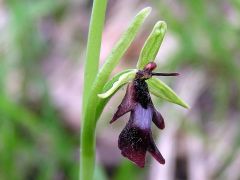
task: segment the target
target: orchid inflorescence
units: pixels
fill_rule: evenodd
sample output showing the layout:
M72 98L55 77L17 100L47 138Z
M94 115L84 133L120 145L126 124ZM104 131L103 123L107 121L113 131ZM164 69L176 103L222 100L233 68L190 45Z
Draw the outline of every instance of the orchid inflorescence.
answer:
M94 38L98 33L98 41L101 37L100 30L95 31L94 26L100 22L93 21L103 16L103 12L105 9L106 1L94 1L95 3L93 10L101 10L102 16L92 13L95 15L90 24L92 28L90 32L89 41L88 56L85 66L85 84L84 89L85 95L83 101L83 119L81 131L81 169L80 178L84 179L92 179L94 167L95 151L95 139L96 125L97 121L101 115L105 106L110 99L123 85L128 84L126 94L113 117L111 123L115 121L120 117L130 111L130 118L126 126L120 134L118 144L120 150L123 155L135 163L140 167L144 167L145 163L145 157L147 150L160 163L164 165L165 161L154 142L152 137L151 126L151 121L160 129L164 129L165 126L163 118L153 105L150 95L150 93L160 98L187 108L188 106L172 89L159 79L153 76L177 76L179 73L157 73L152 71L158 66L154 62L167 29L167 24L163 21L159 21L155 24L140 53L136 69L127 69L115 75L112 79L108 81L112 71L117 65L124 54L136 36L137 33L151 11L150 7L145 8L138 13L122 36L113 48L111 52L107 57L101 69L95 71L98 67L98 61L94 60L96 54L91 52L96 52L99 56L100 43L96 44ZM102 26L104 18L101 18ZM93 74L89 73L94 69ZM102 4L101 8L97 8ZM93 57L89 55L94 55Z
M101 94L97 94L101 98L109 98L121 87L128 82L126 93L122 101L112 119L110 123L114 122L120 117L129 112L130 112L130 119L125 127L119 135L118 146L123 156L126 157L135 163L140 167L144 167L145 163L145 157L147 150L160 164L165 164L165 160L155 144L153 140L151 129L151 121L160 129L164 129L165 125L163 117L156 109L153 104L149 91L156 96L171 102L182 106L188 109L188 106L182 99L177 96L171 88L154 76L176 76L180 74L176 73L157 73L152 71L158 66L153 61L156 56L166 31L167 26L165 22L159 20L154 27L153 30L145 43L143 48L141 51L139 60L137 65L137 69L126 70L118 74L104 86L105 91Z

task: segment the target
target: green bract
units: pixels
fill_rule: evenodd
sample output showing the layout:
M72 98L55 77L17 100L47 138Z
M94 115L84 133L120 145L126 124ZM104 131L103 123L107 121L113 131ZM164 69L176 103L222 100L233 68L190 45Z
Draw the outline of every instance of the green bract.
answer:
M176 94L172 89L160 80L157 78L153 77L149 79L148 78L147 82L149 89L150 92L156 96L164 99L170 102L177 104L186 108L190 108L189 107L180 97L179 98Z
M98 97L102 98L106 98L110 96L118 89L123 85L133 80L137 71L138 70L134 69L132 70L128 70L130 71L120 73L120 76L118 75L115 77L105 85L107 87L105 92L101 93L103 94L98 94Z
M137 65L137 69L143 69L145 65L149 63L150 61L154 61L158 52L162 42L167 29L167 26L165 22L163 21L158 21L155 25L147 40L145 42L140 54L139 59Z
M151 11L151 8L149 7L147 8L145 8L138 13L135 17L133 21L128 28L123 34L119 40L113 48L111 52L108 56L105 62L99 72L96 80L98 84L99 80L101 82L105 81L103 85L106 83L112 71L116 66L134 39L136 35L144 21Z

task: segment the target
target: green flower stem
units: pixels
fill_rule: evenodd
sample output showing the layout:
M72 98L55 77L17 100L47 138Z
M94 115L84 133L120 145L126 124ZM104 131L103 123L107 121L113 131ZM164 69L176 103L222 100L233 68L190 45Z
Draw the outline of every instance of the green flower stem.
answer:
M99 61L101 45L102 34L105 18L105 13L107 4L107 0L94 0L93 5L91 18L89 28L88 38L87 47L86 58L85 65L84 70L85 68L84 75L83 103L82 105L84 110L84 105L86 104L87 98L88 96L93 83L97 75L99 67Z
M127 30L123 35L111 52L102 68L98 74L92 86L92 87L87 83L92 83L93 81L86 83L87 87L84 87L85 91L84 96L87 96L83 102L85 103L83 109L84 111L82 121L81 137L80 166L80 180L92 180L94 172L95 160L95 145L96 137L95 139L96 124L97 120L100 115L96 112L100 112L102 107L105 107L101 105L106 102L100 99L97 95L102 92L102 90L108 79L113 69L114 69L125 52L130 45L144 21L149 14L152 8L145 8L137 14L133 21ZM85 72L90 75L94 69L89 68L90 65L85 67ZM94 7L97 6L102 5L100 2L96 1L94 3L93 11L97 10L98 7ZM94 20L89 26L94 26ZM87 80L90 78L85 78L85 82ZM85 92L90 90L90 92L88 93ZM102 10L105 8L99 8ZM92 15L94 17L94 11ZM94 19L97 20L97 17ZM97 107L101 107L100 109Z
M88 133L88 129L83 130L86 125L84 114L89 112L85 112L85 105L88 101L89 92L92 86L92 82L93 82L98 72L101 43L103 27L104 25L106 8L107 4L107 0L94 0L93 5L91 18L89 28L87 48L84 76L84 83L82 107L82 131L82 135L83 133L92 135L92 132ZM88 150L86 145L85 147L82 140L81 142L80 153L80 174L79 176L80 180L92 180L94 172L94 159L95 161L94 151L95 147L93 147ZM91 137L92 140L96 138ZM92 143L95 144L95 142Z

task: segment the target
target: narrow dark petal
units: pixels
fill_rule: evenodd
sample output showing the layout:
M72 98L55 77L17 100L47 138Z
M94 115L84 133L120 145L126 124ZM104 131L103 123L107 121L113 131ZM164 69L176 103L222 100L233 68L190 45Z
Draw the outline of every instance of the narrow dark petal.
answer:
M177 76L181 74L177 73L158 73L152 72L151 75L154 76Z
M118 107L118 109L114 115L111 121L109 122L111 123L113 122L123 115L132 110L133 110L137 103L136 102L134 99L134 95L135 91L134 87L132 83L130 83L127 88L126 93L121 103Z
M151 133L150 136L150 143L148 149L148 150L155 159L161 164L165 164L165 160L160 152L154 142Z
M161 114L153 107L153 119L152 119L155 125L160 129L164 129L165 127L164 119L163 118Z

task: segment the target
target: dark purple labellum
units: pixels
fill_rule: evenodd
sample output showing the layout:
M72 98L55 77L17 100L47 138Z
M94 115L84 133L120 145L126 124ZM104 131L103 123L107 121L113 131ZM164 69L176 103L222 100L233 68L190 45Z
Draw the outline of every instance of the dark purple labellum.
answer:
M110 122L111 123L118 119L120 117L130 111L130 118L127 124L123 130L120 134L118 144L119 148L121 151L122 155L126 157L135 163L140 167L144 167L145 163L145 157L147 150L159 163L164 164L165 160L157 148L154 142L152 137L151 126L151 121L160 129L164 129L165 126L163 117L161 115L155 108L152 102L149 92L147 83L145 81L153 75L168 75L175 76L179 74L175 73L151 73L156 67L156 63L152 62L147 64L143 70L139 70L136 74L135 79L128 85L126 93L121 103L118 107L117 111Z

